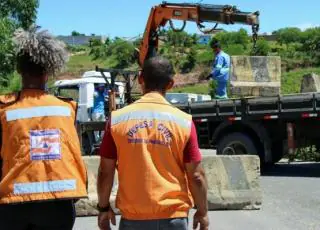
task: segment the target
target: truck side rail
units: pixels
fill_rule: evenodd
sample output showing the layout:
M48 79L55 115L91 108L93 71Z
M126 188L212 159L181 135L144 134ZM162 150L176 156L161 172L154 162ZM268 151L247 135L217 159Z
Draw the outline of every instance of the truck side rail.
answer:
M180 109L191 114L196 119L201 118L205 118L209 120L233 119L237 120L248 119L253 120L257 119L276 118L293 119L291 118L301 117L305 118L310 117L316 117L320 116L320 93L307 93L303 94L281 95L270 97L244 98L220 100L214 100L206 102L199 102L184 104L174 104Z

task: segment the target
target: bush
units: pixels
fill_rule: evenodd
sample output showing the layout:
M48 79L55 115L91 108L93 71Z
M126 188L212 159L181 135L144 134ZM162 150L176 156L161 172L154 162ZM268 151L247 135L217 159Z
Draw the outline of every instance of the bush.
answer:
M134 45L131 43L119 38L115 38L113 41L109 41L104 44L97 44L93 46L92 47L90 51L89 55L92 56L93 60L108 60L108 67L111 68L128 68L135 61L134 58Z
M243 29L238 30L240 31L234 32L224 32L218 33L215 37L215 39L217 39L223 47L224 49L229 46L234 45L240 45L244 48L242 49L247 49L247 47L249 43L249 37L247 31Z
M17 91L21 90L22 83L21 81L21 77L16 73L14 73L7 76L8 82L7 81L7 86L0 86L0 94L5 94L13 92L17 92Z
M197 64L202 65L208 66L212 64L213 62L214 55L212 51L210 50L206 50L201 52L196 55L196 60Z
M312 145L311 146L303 148L299 148L297 151L295 156L292 156L296 159L306 161L311 161L320 162L320 154L319 149L316 148L316 146Z
M87 51L88 49L88 47L87 46L77 45L68 45L67 48L68 51L72 53L82 52L83 51Z
M263 39L259 39L256 44L256 50L253 50L251 51L251 55L260 56L267 56L271 50L269 43L265 40Z
M224 51L231 56L232 55L243 55L245 54L245 50L243 46L239 44L233 44L231 45L230 45L224 48Z

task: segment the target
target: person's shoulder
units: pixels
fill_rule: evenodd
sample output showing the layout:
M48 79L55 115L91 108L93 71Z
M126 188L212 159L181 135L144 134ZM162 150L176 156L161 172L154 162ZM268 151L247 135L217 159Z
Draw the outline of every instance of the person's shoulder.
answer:
M62 101L67 102L76 102L72 99L74 98L69 97L57 96L55 96L56 98Z
M12 93L4 94L0 95L0 105L4 105L12 103L18 100L19 96L19 92L14 92Z
M192 120L192 115L188 114L190 113L185 112L174 106L172 106L173 111L172 112L178 116L188 120Z
M56 99L57 99L62 102L67 103L67 104L72 106L73 109L76 109L77 107L77 103L74 99L70 97L57 96L49 95L55 98Z
M229 58L230 58L230 55L227 53L223 51L221 51L222 56Z

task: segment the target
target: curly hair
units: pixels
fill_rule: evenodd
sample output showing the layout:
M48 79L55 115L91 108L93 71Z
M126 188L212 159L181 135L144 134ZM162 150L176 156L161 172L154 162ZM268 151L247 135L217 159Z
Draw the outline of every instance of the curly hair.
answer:
M50 34L46 30L38 31L40 27L38 26L31 26L28 30L18 29L15 31L13 40L16 46L17 64L18 71L22 73L36 75L34 76L45 75L54 75L62 70L68 60L68 53L63 42L58 40Z

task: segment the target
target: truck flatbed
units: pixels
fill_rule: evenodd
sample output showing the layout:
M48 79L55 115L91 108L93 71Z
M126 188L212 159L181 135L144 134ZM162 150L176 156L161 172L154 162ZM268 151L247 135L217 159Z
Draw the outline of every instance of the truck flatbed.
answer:
M281 95L274 97L255 97L235 99L213 100L205 102L198 102L183 104L175 104L178 108L192 115L194 119L222 120L226 119L231 120L240 120L244 119L248 120L271 119L290 119L300 117L317 116L320 111L320 93L305 93L303 94Z

